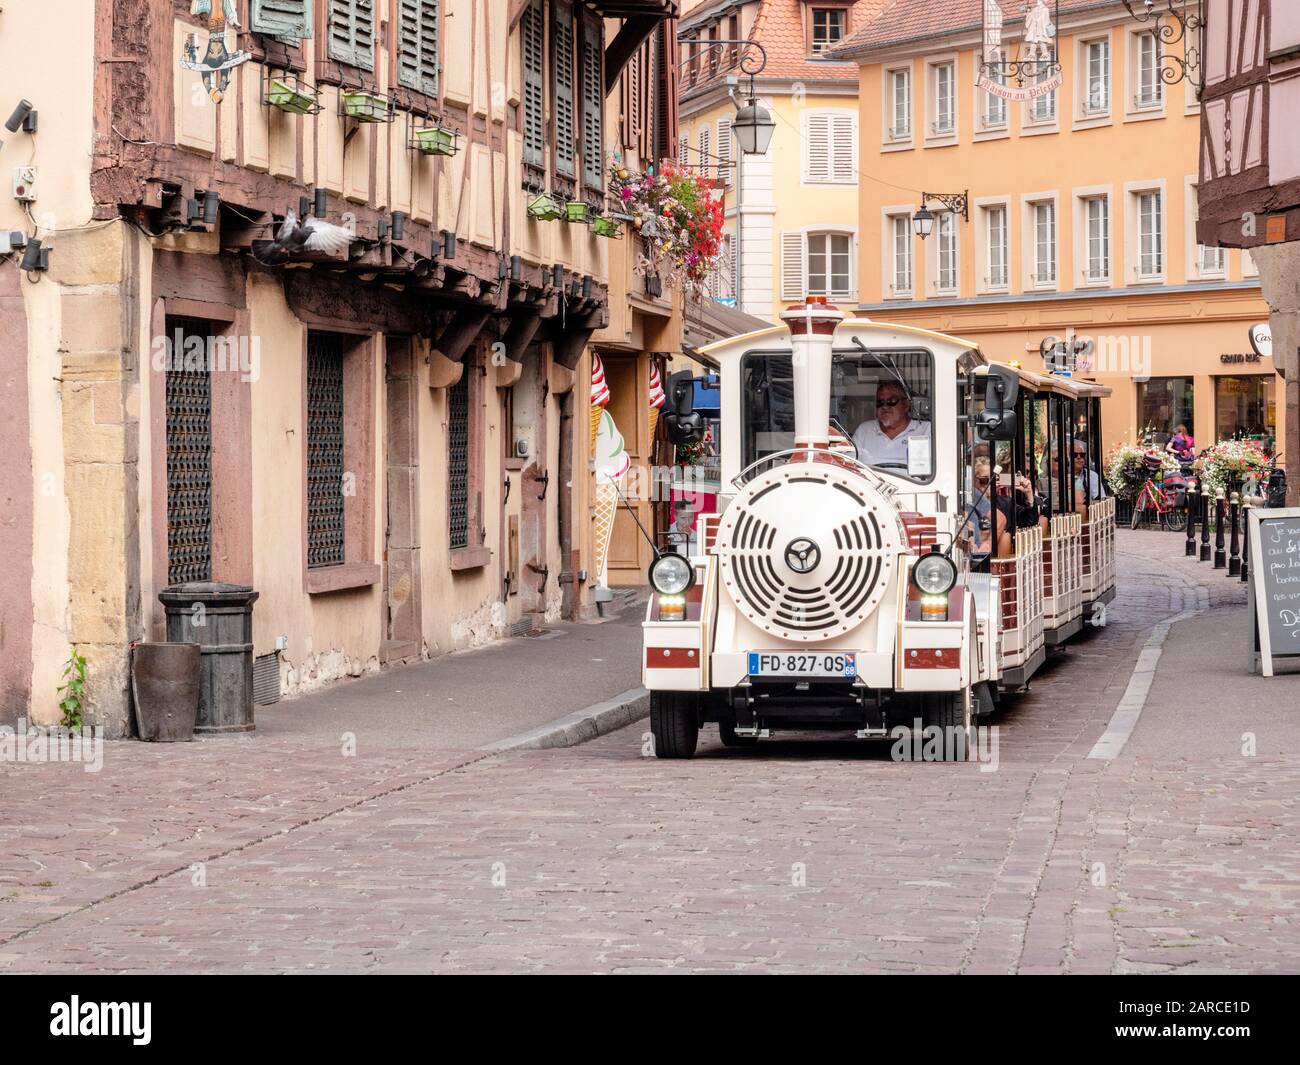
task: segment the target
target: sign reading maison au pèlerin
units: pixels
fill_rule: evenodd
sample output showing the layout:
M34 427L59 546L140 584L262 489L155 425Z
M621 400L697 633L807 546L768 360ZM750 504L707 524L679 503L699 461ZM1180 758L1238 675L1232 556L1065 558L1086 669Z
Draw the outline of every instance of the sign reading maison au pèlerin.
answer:
M1062 83L1062 70L1058 50L1059 0L1049 3L1045 0L983 0L982 41L979 87L989 94L1013 101L1028 101L1054 92Z

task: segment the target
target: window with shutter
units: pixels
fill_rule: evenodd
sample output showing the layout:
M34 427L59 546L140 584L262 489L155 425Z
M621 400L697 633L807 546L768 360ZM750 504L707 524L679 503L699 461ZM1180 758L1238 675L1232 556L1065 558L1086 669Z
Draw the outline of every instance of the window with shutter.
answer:
M856 116L851 113L832 115L831 130L832 134L831 151L831 180L842 183L853 183L856 178Z
M719 161L718 170L718 176L725 185L731 185L733 176L732 165L732 147L733 137L730 118L720 118L718 122L718 133L717 156Z
M298 39L311 38L313 23L312 11L313 0L250 0L249 29L253 32L263 33L272 36Z
M678 154L678 164L684 168L688 163L689 155L689 136L685 132L679 135Z
M588 189L599 191L604 187L603 111L604 94L603 77L603 20L587 14L583 20L582 53L582 142L583 184Z
M781 298L799 300L805 298L805 250L804 233L796 231L781 233Z
M541 0L529 0L521 21L523 85L523 160L526 165L539 168L544 168L545 132L544 53L544 13Z
M804 180L810 182L825 182L830 180L831 172L831 117L824 113L805 114L804 125Z
M576 142L574 36L574 21L572 5L562 0L557 0L552 9L552 61L554 117L553 122L555 169L557 174L570 178L576 177L574 158Z
M333 59L371 72L374 68L374 0L328 0L328 54Z
M397 43L397 84L431 96L437 96L439 67L438 54L439 0L399 0Z
M698 134L699 146L699 170L701 178L709 178L711 170L711 130L707 125L701 127Z

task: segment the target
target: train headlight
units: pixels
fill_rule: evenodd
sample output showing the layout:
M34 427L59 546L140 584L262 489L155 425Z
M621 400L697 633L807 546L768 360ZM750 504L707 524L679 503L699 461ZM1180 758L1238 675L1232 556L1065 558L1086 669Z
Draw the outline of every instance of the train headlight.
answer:
M693 568L688 559L675 553L660 554L652 564L649 571L649 579L652 586L661 596L682 596L694 583L695 577Z
M912 568L912 580L923 595L934 596L945 595L955 585L957 574L956 565L945 555L935 550L920 559Z

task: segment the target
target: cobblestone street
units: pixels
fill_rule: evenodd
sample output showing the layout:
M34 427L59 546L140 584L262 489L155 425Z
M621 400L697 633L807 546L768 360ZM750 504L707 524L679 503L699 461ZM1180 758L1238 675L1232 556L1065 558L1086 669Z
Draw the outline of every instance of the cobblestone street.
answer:
M179 745L109 744L100 774L69 763L0 767L0 971L507 971L1292 972L1300 970L1300 762L1280 739L1296 719L1289 678L1245 680L1244 586L1183 558L1178 536L1123 533L1119 590L1107 628L1074 645L999 716L998 765L893 763L888 746L819 741L773 742L752 750L724 750L710 729L694 762L663 762L644 756L644 722L571 749L498 753L395 747L343 757L340 745L285 734ZM1185 707L1158 669L1149 711L1118 758L1090 757L1158 623L1186 614L1164 643L1166 658L1186 650L1191 625L1217 619L1232 642L1215 637L1216 669L1253 693L1253 702L1226 702L1204 687ZM1243 757L1243 733L1258 733L1257 753ZM1177 736L1198 728L1200 742L1188 753Z

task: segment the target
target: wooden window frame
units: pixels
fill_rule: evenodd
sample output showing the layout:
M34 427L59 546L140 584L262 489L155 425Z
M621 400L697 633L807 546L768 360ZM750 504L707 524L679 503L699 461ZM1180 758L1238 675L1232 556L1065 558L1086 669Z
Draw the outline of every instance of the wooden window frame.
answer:
M315 55L316 81L321 84L372 88L378 90L380 65L378 61L378 51L386 43L378 25L374 26L371 70L330 56L328 41L330 30L330 0L316 0L315 36L319 44ZM373 11L376 21L381 21L382 9L386 7L386 0L375 0Z
M397 108L414 112L426 118L435 118L442 114L443 108L445 37L445 11L447 0L431 0L437 5L437 55L436 92L431 94L417 88L399 83L399 60L401 0L384 0L388 5L389 14L384 42L389 54L389 95Z

